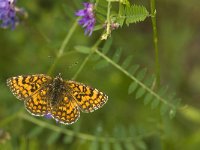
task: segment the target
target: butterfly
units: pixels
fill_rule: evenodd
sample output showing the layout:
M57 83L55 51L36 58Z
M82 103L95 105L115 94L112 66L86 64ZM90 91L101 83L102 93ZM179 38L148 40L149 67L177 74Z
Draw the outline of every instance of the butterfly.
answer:
M43 116L50 115L58 122L65 124L71 124L77 121L80 116L80 111L87 113L92 112L97 109L102 107L108 100L108 96L102 92L101 92L96 89L81 83L74 81L70 80L66 81L62 79L61 74L58 75L54 78L44 74L36 74L34 75L24 75L13 77L7 79L7 84L10 88L15 97L24 102L25 107L30 114L37 116Z

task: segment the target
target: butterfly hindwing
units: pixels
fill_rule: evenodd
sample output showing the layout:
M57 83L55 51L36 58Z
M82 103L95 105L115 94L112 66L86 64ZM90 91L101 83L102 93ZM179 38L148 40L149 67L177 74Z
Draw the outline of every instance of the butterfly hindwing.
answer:
M71 124L77 121L80 116L80 112L76 102L75 102L71 96L66 93L65 94L61 100L54 106L52 106L52 110L51 113L53 118L57 121L64 124Z
M43 87L26 100L24 101L25 107L29 113L30 112L33 115L38 116L42 116L47 115L50 111L51 110L50 106L48 92L49 92L49 88L50 87L47 86Z

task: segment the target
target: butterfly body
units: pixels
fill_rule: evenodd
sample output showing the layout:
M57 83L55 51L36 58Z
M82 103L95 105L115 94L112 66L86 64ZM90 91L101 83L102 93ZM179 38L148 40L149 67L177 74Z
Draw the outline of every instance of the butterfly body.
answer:
M62 101L64 93L67 93L67 88L65 84L65 80L64 82L60 75L59 75L55 77L49 85L48 83L49 89L48 93L51 106L53 107L58 104L59 104L60 101Z
M78 82L72 81L67 81L63 80L60 74L54 78L43 74L37 74L35 75L26 75L22 76L12 77L7 80L7 84L10 88L13 94L19 99L24 101L25 107L32 115L38 116L42 116L46 115L51 114L54 119L61 123L66 124L71 124L77 121L80 115L80 110L84 112L92 112L97 109L103 106L107 102L108 98L106 95L96 89L90 87Z

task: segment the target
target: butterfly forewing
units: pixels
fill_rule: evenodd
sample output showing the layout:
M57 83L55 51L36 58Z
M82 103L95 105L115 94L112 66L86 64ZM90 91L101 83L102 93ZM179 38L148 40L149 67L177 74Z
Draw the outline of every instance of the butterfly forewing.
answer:
M12 92L18 99L23 100L27 99L29 97L39 90L42 86L50 82L52 82L52 78L46 75L42 74L38 74L34 75L30 75L20 76L12 77L8 79L7 80L7 84L10 88Z
M72 96L78 105L80 109L84 112L92 112L97 109L100 108L107 102L108 98L106 95L96 89L93 88L89 86L87 86L81 83L73 81L66 81L66 83L70 90L69 92Z

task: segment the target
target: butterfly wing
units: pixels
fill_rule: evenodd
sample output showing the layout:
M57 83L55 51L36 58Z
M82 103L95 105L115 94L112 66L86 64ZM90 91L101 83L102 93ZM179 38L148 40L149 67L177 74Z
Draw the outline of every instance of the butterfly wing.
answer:
M36 92L44 85L47 83L52 81L52 78L46 75L42 74L37 74L35 75L26 75L22 76L12 77L8 79L7 80L7 84L10 88L10 89L14 95L15 96L19 99L21 100L25 100L26 99L32 95Z
M29 113L30 112L33 115L38 116L42 116L46 115L50 112L51 108L50 109L49 94L49 87L47 86L42 87L40 90L39 90L33 94L27 99L24 102L25 107Z
M51 114L54 119L59 122L63 124L71 124L77 121L80 116L80 112L76 102L73 99L66 91L63 95L62 100L61 98L55 106L52 106Z
M75 100L81 110L82 111L88 113L88 112L92 112L97 109L101 108L107 101L108 100L108 96L101 92L96 89L93 88L89 86L87 86L81 83L73 81L66 81L66 86L68 87L69 91L69 92Z

